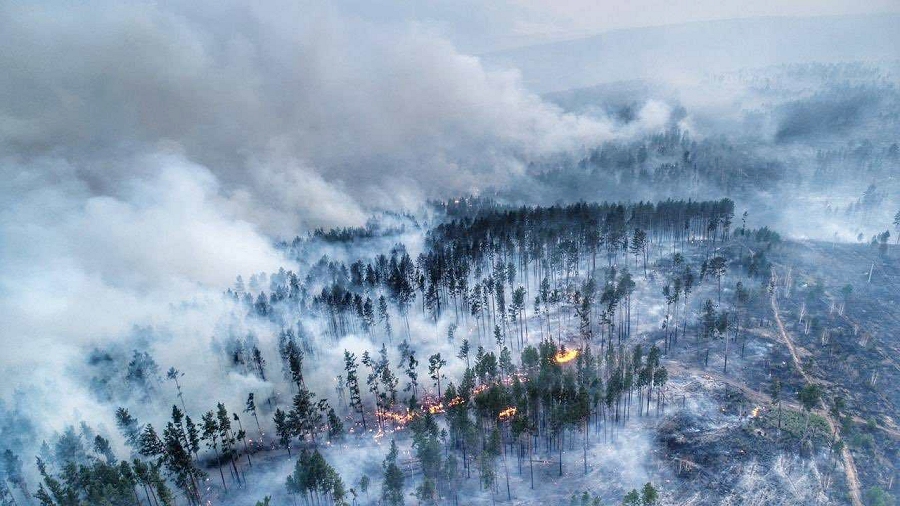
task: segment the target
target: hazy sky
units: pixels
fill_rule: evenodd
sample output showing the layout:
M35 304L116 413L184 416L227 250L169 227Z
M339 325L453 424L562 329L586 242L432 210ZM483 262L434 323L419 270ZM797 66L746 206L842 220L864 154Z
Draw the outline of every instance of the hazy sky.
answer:
M577 37L609 30L722 19L767 16L819 16L900 12L900 0L757 0L752 2L737 0L644 0L611 2L607 0L493 0L489 1L463 0L400 1L396 0L338 0L344 12L382 23L396 23L419 22L450 39L463 51L482 52L547 41Z

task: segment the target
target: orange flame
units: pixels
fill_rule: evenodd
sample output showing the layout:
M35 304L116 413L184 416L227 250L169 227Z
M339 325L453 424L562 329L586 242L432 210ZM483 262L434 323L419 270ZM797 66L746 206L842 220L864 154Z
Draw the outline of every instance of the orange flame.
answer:
M407 413L397 413L390 411L380 410L376 413L383 419L390 420L399 425L405 425L411 421L416 417L415 413L407 410Z
M751 418L755 418L758 417L761 410L761 409L758 405L751 410L750 416Z
M505 409L499 413L498 417L500 420L504 420L508 419L512 417L516 414L517 410L516 406L512 406Z
M463 398L459 396L457 396L450 400L447 406L448 408L450 407L454 407L464 402Z
M386 421L390 421L394 423L395 427L402 428L419 416L420 412L412 411L406 408L406 412L399 412L379 409L375 412L377 416ZM447 402L446 404L436 397L426 397L421 405L424 410L433 415L441 414L445 413L447 409L457 406L465 402L461 396L456 396ZM476 385L472 390L472 395L475 396L489 389L492 385L484 384ZM501 420L515 415L516 407L510 407L500 413ZM507 378L504 384L512 384L512 380Z
M558 352L555 356L555 360L557 364L563 364L569 362L573 360L578 356L579 352L577 349L573 349L569 350L562 350Z

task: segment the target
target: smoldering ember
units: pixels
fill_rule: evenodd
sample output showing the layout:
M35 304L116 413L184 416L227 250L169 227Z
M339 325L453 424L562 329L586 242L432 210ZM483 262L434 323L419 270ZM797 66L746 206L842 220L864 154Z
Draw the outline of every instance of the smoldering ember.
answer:
M900 495L900 132L900 5L895 0L745 1L344 0L159 2L148 0L0 3L0 506L793 505L893 506Z

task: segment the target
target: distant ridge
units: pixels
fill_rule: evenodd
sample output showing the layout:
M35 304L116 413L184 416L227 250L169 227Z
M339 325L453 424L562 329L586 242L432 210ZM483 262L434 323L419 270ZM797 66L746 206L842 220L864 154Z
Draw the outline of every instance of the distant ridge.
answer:
M900 14L813 17L766 17L697 22L683 24L616 30L584 38L540 44L484 54L480 58L490 68L517 68L522 72L524 83L535 92L543 93L585 87L600 83L636 79L667 79L692 78L704 74L777 64L805 62L876 61L900 59Z

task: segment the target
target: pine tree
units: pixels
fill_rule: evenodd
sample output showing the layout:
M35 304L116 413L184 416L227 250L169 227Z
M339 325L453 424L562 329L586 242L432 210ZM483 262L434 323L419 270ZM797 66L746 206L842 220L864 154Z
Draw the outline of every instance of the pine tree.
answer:
M400 506L404 504L404 500L403 491L405 478L403 473L397 463L398 455L398 449L395 440L392 440L389 452L383 463L384 477L382 487L382 501L388 506Z
M410 379L403 391L408 391L412 390L412 398L416 399L418 395L417 386L418 388L418 374L416 369L418 365L418 361L415 357L415 350L410 347L408 342L404 340L399 347L401 357L399 366L403 371L405 375Z
M379 321L383 324L385 333L388 337L389 341L392 340L392 327L390 321L390 316L386 299L382 294L378 300L378 313Z
M17 488L25 498L27 502L30 502L31 496L23 470L23 465L21 460L14 452L9 449L5 449L0 457L0 469L4 470L0 478L0 482L5 480Z
M202 416L202 432L201 439L205 441L208 448L214 450L216 466L220 473L223 488L227 493L227 486L224 479L224 474L221 467L221 463L219 451L219 445L220 431L215 414L210 410Z
M393 373L391 369L386 346L383 344L379 353L379 359L374 369L377 371L378 380L381 384L380 394L379 392L380 403L383 410L390 410L397 403L397 386L399 381Z
M295 346L289 346L287 352L288 362L291 380L296 386L299 389L303 388L304 384L304 380L302 368L303 368L303 352Z
M242 422L240 418L237 413L232 413L233 420L238 423L238 430L235 436L237 440L241 441L243 445L244 451L247 457L249 466L252 467L252 462L250 453L246 437L246 433L242 426Z
M182 409L186 412L186 408L183 396L182 387L181 389L179 378L184 376L184 374L173 367L167 371L167 379L168 379L174 382L176 386L177 396L180 400L182 404Z
M807 433L812 410L817 406L821 397L821 389L817 384L808 383L798 393L798 398L805 413L806 413L806 417L803 435L801 439L804 439Z
M441 368L447 364L446 360L442 359L441 354L437 353L430 356L429 359L429 375L436 385L438 397L441 397Z
M244 412L252 415L255 421L258 429L260 439L260 443L265 445L264 438L258 418L257 409L255 403L254 393L252 391L248 396L245 407Z
M140 448L140 444L141 428L136 418L131 415L126 408L120 407L115 412L117 427L124 438L126 443L131 447L133 451L138 452Z
M364 430L367 430L364 408L361 395L358 376L358 367L355 355L344 349L344 359L346 375L345 383L349 391L350 407L360 415Z
M470 368L469 362L470 344L468 339L464 339L460 347L457 357L462 360L464 359L466 363L466 368Z
M291 453L291 442L292 436L291 429L287 421L287 414L279 408L277 408L274 415L274 423L276 432L280 445L287 449L290 458Z
M227 410L223 403L217 403L216 418L217 416L217 426L219 430L219 440L221 444L222 452L223 457L227 458L231 464L232 469L236 481L240 484L242 482L235 458L236 452L234 448L236 443L236 439L232 430L231 419Z

